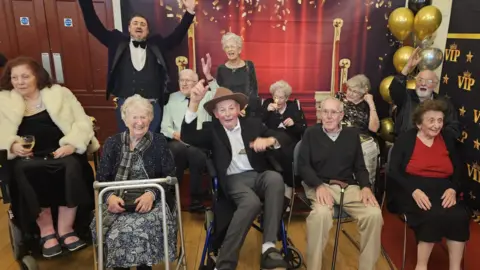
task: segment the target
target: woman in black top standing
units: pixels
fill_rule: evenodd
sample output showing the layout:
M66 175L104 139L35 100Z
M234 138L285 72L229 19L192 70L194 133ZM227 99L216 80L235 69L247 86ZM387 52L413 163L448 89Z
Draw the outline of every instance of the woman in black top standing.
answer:
M307 124L303 112L300 107L299 103L295 100L288 100L292 92L292 87L285 81L281 80L274 83L270 86L270 91L272 98L267 99L264 101L262 106L264 110L263 115L263 121L268 128L276 131L285 133L290 139L289 143L274 151L274 155L276 159L280 164L283 170L282 174L285 184L285 196L290 200L293 193L293 180L292 164L295 145L300 141L303 134L307 127Z
M216 80L219 86L227 88L236 93L243 93L249 97L249 102L245 111L247 116L254 116L261 117L261 103L258 94L258 88L255 68L253 62L248 60L243 60L240 56L243 44L242 38L234 33L228 32L223 36L221 41L223 49L226 54L228 60L223 64L218 67Z

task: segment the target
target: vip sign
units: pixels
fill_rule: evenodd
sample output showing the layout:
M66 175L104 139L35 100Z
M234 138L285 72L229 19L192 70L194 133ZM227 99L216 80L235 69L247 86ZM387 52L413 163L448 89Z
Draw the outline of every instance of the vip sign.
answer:
M453 43L455 44L450 45L450 48L445 49L445 61L452 62L457 62L458 58L461 54L461 51L457 48L457 44Z
M473 181L480 182L480 164L479 166L476 162L472 164L466 163L468 172L468 175Z
M463 76L458 75L458 87L466 91L471 91L472 85L473 87L475 83L475 79L471 77L472 74L468 71L467 71L463 73Z

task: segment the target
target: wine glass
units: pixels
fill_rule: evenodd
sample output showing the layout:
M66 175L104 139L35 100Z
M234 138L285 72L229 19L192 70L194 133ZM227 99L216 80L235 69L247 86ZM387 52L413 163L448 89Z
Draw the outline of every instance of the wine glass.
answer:
M33 148L35 144L35 137L32 135L27 135L20 138L22 139L21 143L23 148L29 150L33 149ZM26 159L30 159L30 157L28 156L24 158Z

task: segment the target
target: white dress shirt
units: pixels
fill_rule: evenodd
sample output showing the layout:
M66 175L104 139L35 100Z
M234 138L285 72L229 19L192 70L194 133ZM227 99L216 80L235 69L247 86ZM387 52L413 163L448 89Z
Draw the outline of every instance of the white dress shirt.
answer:
M146 60L146 47L144 50L141 46L135 47L133 44L133 40L131 40L129 44L131 56L131 60L134 67L137 71L141 71L144 68Z
M227 170L227 175L231 175L253 170L253 168L249 162L242 136L241 131L240 121L238 121L237 125L231 130L224 128L228 137L231 146L232 154L232 159L230 164ZM187 110L185 117L185 121L187 124L192 122L197 117L196 113Z

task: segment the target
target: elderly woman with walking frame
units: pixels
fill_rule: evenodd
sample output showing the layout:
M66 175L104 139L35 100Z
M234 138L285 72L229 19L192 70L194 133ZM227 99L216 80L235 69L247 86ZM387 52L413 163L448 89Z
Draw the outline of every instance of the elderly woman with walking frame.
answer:
M164 258L162 222L162 211L160 205L160 195L158 190L148 189L127 190L106 193L103 199L108 207L104 214L104 226L103 231L107 253L106 258L106 268L112 267L116 269L128 269L133 266L137 266L137 269L149 269ZM101 182L110 181L125 181L133 179L141 179L162 178L176 174L173 157L168 148L167 142L163 135L149 131L149 125L153 118L153 107L148 100L138 95L127 98L121 109L122 117L128 130L106 139L96 179ZM174 210L175 205L172 192L165 192L167 204L166 212L168 231L168 257L172 261L176 258L177 235L177 228L176 217L179 213ZM94 236L96 230L94 221L91 226Z

